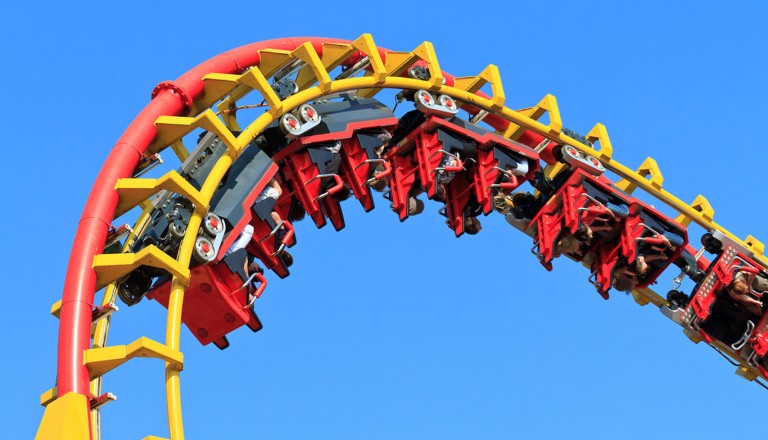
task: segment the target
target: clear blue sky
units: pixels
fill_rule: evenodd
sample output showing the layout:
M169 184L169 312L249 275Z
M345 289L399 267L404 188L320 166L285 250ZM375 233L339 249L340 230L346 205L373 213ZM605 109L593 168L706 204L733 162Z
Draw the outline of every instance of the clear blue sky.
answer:
M60 296L72 238L93 180L116 139L145 103L157 82L174 78L221 51L255 41L301 35L354 38L367 31L384 47L409 51L425 40L433 42L444 70L459 76L476 74L491 62L500 67L510 108L530 107L548 92L557 96L565 126L586 133L597 121L607 125L618 160L633 167L651 154L663 168L665 187L687 201L702 192L716 208L716 220L743 238L749 233L767 241L765 195L766 47L764 2L733 2L715 7L701 2L516 2L514 7L475 2L357 2L354 7L321 2L250 2L171 2L162 6L149 2L103 3L17 2L6 6L2 37L6 171L1 175L5 244L0 328L6 337L0 419L4 438L32 438L42 415L38 394L55 384L57 321L47 311ZM507 226L499 215L488 218L480 235L456 240L438 217L434 201L422 215L400 224L383 201L368 215L353 200L344 204L348 227L340 233L301 223L291 279L272 282L257 308L266 328L256 335L245 329L233 333L228 351L200 346L185 329L182 341L186 368L181 377L187 438L332 438L336 439L453 438L723 439L761 436L764 428L762 413L768 392L734 375L732 367L706 346L691 344L678 328L650 306L642 308L621 293L604 302L586 281L588 271L573 262L555 261L555 272L547 273L530 253L530 239ZM135 439L150 435L167 436L161 361L135 360L106 377L105 388L120 399L103 410L105 439ZM165 312L158 304L146 301L115 316L109 343L122 345L144 335L163 341Z

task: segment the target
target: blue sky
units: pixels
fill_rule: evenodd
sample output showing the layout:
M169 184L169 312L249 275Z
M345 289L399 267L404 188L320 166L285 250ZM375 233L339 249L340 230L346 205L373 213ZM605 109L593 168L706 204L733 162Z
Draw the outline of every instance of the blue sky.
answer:
M303 35L354 38L369 31L380 46L409 51L425 40L433 42L443 69L457 76L477 74L490 62L500 67L510 108L530 107L548 92L557 96L565 126L584 133L599 121L608 127L617 160L634 167L650 154L661 165L665 187L686 201L704 193L716 210L715 220L743 238L749 233L767 241L763 170L768 157L764 137L766 117L764 3L735 1L726 7L693 2L551 2L514 5L459 3L359 3L354 8L324 1L261 5L257 2L198 3L188 2L104 4L18 3L6 7L2 76L8 103L0 110L6 131L6 170L2 175L2 201L12 211L0 220L10 250L2 260L5 301L0 328L9 337L1 371L6 379L0 418L6 438L31 438L43 413L38 395L55 383L57 321L47 311L60 296L72 237L93 181L115 140L148 100L153 87L230 48L260 40ZM588 271L571 261L556 261L554 273L546 272L529 252L531 240L506 225L501 216L489 216L480 235L458 239L443 225L433 201L424 214L400 224L379 198L378 209L366 215L354 200L344 203L347 228L339 233L303 222L297 228L299 242L290 279L273 281L257 307L266 329L255 335L244 328L231 335L227 351L201 346L184 330L183 405L187 438L591 438L734 438L757 435L764 429L758 412L767 392L733 374L733 368L706 346L691 344L678 328L650 306L642 308L620 293L604 302L586 281ZM162 362L136 359L106 377L105 389L119 398L103 410L105 439L133 439L151 435L166 436ZM109 339L111 344L126 344L143 335L163 340L165 315L160 305L146 301L117 313ZM663 279L658 289L666 291L670 281Z

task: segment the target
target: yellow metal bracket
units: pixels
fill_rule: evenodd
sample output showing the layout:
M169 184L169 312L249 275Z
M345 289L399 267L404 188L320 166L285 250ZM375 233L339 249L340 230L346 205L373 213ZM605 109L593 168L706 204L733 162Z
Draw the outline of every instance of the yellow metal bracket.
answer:
M159 178L155 179L149 178L128 178L118 179L115 188L121 196L115 214L115 219L137 206L143 201L148 199L162 190L166 190L182 195L192 202L197 210L207 210L207 205L199 191L195 188L179 174L174 169Z
M366 33L359 37L350 44L330 43L323 44L323 53L321 58L327 71L331 71L340 65L357 51L368 58L372 72L371 74L377 83L383 82L386 79L387 71L378 49L371 35Z
M46 408L35 438L37 440L55 440L90 439L89 420L89 402L87 397L83 395L70 392L50 403Z
M178 139L170 144L171 149L176 155L179 160L183 163L189 157L189 153L181 139Z
M215 114L212 110L208 109L193 118L189 117L169 116L160 116L155 122L157 133L156 139L151 148L152 152L161 150L170 144L181 161L185 160L188 155L187 149L180 150L178 145L174 145L196 128L201 128L216 133L227 147L230 155L234 154L237 150L237 144L236 139L229 129L225 125Z
M748 248L753 252L761 256L764 252L765 247L764 244L751 235L748 235L744 241Z
M97 378L118 367L128 361L136 357L146 357L162 359L170 364L175 369L179 371L183 369L183 354L179 351L170 349L165 345L145 337L141 337L130 344L85 350L83 354L83 363L89 370L91 379Z
M454 87L471 93L475 93L486 84L490 83L492 94L491 100L493 104L492 107L493 110L499 110L504 107L505 99L505 95L499 71L497 66L490 64L479 74L473 77L460 77L454 79Z
M215 103L231 93L238 86L241 75L217 73L209 73L203 77L204 87L204 93L202 97L195 102L194 108L192 114L197 114L204 110L209 108Z
M258 70L267 78L271 77L293 59L292 55L290 51L275 49L267 49L258 51L260 58Z
M208 109L196 117L192 123L196 127L206 130L215 134L225 145L227 147L228 153L233 159L237 158L240 148L237 139L233 134L215 114L212 110Z
M159 268L167 271L178 278L184 285L188 285L190 273L188 268L183 266L167 254L163 252L154 245L150 245L142 249L137 253L105 254L96 255L92 265L97 274L97 291L126 275L135 269L143 265Z
M309 41L296 48L291 55L305 62L305 65L300 68L296 78L296 82L300 90L317 81L321 91L326 92L329 90L332 81L320 57L314 47Z
M747 367L742 365L736 369L735 374L749 381L754 381L759 375L757 371L752 368Z
M369 34L363 34L351 44L352 46L357 49L363 54L368 57L372 71L372 75L374 78L376 83L381 83L385 81L387 74L386 68L376 45L371 35Z
M714 215L714 210L709 202L703 195L699 194L694 200L690 207L695 211L699 212L702 217L707 221L712 222ZM674 220L684 226L688 226L692 220L689 216L681 213Z
M651 186L657 190L662 190L663 177L656 161L652 157L647 157L640 166L636 172L641 178L645 178L650 181ZM632 194L637 187L636 184L626 179L623 179L615 184L616 187L629 194Z
M648 304L653 304L659 306L667 304L665 300L662 297L652 290L648 288L642 288L632 292L632 296L634 300L637 304L641 306L645 306Z
M425 41L414 50L413 53L425 62L430 73L430 77L428 81L431 85L430 90L438 90L443 84L444 77L441 69L433 46L431 42Z
M282 114L282 102L267 80L267 76L264 75L260 69L252 68L242 76L242 83L255 90L261 93L264 99L269 106L268 112L274 117L276 117Z
M238 101L250 93L254 89L242 82L243 75L227 75L229 81L233 81L237 85L230 91L229 96L221 100L223 101L217 105L217 108L222 115L222 117L227 127L231 130L240 130L239 124L236 122L235 112L231 111L236 105ZM202 107L200 111L205 110ZM217 75L224 75L220 74L214 74ZM204 79L208 77L208 74Z
M587 134L586 139L594 145L599 142L600 147L598 151L599 155L599 159L606 161L611 160L613 151L612 145L605 126L598 122Z
M396 77L400 76L418 60L423 60L427 66L430 73L429 86L429 90L436 90L443 86L443 75L438 62L433 46L430 42L426 41L410 52L386 52L384 61L385 71L385 76ZM378 93L379 89L372 88L358 91L358 96L369 98ZM377 82L382 82L383 80L377 78Z
M54 387L42 393L40 397L40 404L45 407L55 400L58 397L57 392L57 388L55 385Z
M58 319L59 317L60 319L60 313L62 304L62 300L59 300L53 304L50 311L51 315L52 315Z
M550 122L546 129L550 135L559 136L562 130L562 122L556 98L552 94L547 94L540 102L533 107L525 109L518 110L519 113L528 118L538 121L544 114L548 114ZM515 140L521 136L527 129L526 128L510 122L508 127L503 134L504 137Z

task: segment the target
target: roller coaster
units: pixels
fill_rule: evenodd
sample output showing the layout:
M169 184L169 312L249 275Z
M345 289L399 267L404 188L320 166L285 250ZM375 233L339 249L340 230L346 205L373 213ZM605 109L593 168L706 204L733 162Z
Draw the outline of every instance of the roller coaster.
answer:
M737 367L737 374L764 387L768 374L768 266L763 244L750 235L743 241L713 221L714 210L701 194L688 204L665 190L659 165L649 156L636 171L616 162L607 129L600 123L583 135L564 127L555 97L548 94L532 107L514 110L507 106L499 69L491 64L475 76L455 77L442 70L432 44L426 41L412 51L398 52L378 47L368 33L352 41L321 38L292 38L253 43L213 57L174 81L161 82L152 93L152 99L115 144L97 178L78 225L61 300L54 304L51 313L60 320L56 385L40 396L45 412L36 437L40 439L100 439L100 409L116 396L102 391L103 376L135 357L150 357L164 360L168 425L171 439L183 439L179 374L185 365L179 342L182 322L201 344L228 348L227 335L244 326L255 332L263 328L257 313L260 297L271 290L270 271L282 279L290 275L291 248L298 243L300 221L341 230L346 226L341 205L357 200L368 213L379 200L404 221L424 210L424 198L444 206L439 210L456 237L479 233L483 216L500 215L532 240L532 253L548 271L562 255L582 264L597 294L608 300L612 291L628 292L639 305L653 304L694 342L710 345ZM166 341L160 342L143 337L127 345L108 346L107 336L113 313L144 300L167 308ZM657 292L652 288L671 271L677 287L685 280L694 288ZM376 97L387 90L409 111L400 116ZM164 154L174 155L181 165L162 174ZM677 213L671 217L645 201L650 197ZM704 229L703 237L689 237L692 223Z

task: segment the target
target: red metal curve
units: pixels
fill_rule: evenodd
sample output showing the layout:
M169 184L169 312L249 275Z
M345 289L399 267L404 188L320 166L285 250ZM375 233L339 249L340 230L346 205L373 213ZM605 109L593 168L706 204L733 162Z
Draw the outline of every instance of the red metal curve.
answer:
M57 386L59 397L71 392L89 396L89 372L83 364L83 353L90 345L91 310L94 299L97 277L92 265L94 256L103 252L105 240L120 197L114 188L118 179L130 177L139 160L156 137L155 120L162 115L179 116L188 111L189 102L200 98L204 91L203 76L212 72L237 74L259 63L259 50L270 49L292 50L309 40L320 55L323 43L350 43L346 40L311 37L299 37L259 42L240 47L211 58L192 69L173 82L174 87L159 87L152 100L131 123L113 148L96 179L78 225L66 274L61 307L59 329ZM496 129L505 129L509 122L489 114L485 121ZM527 133L518 141L533 146L537 145L543 138L533 133ZM445 74L447 84L452 85L454 77ZM173 91L177 88L186 92L181 94ZM386 49L379 49L383 56Z

